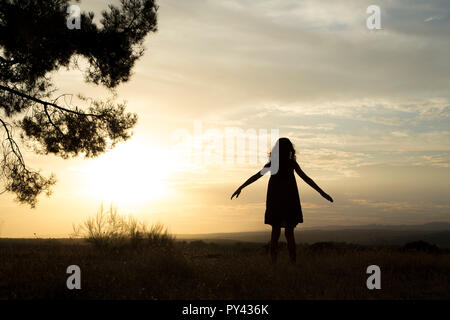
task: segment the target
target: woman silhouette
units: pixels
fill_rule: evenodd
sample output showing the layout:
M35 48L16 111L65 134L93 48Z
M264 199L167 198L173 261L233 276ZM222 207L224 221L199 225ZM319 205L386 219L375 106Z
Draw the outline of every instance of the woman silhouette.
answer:
M296 161L295 150L291 141L287 138L280 138L276 143L270 154L269 161L262 170L251 177L232 194L231 199L235 196L238 197L242 189L254 182L270 170L271 176L269 180L266 200L265 223L272 226L271 243L270 249L272 262L275 262L277 258L278 241L281 233L281 228L285 228L285 235L288 245L289 255L291 262L295 263L296 259L296 247L294 235L294 229L298 224L303 222L302 212L298 190L294 174L294 171L308 184L322 195L328 201L333 202L333 199L326 193L309 177L304 173Z

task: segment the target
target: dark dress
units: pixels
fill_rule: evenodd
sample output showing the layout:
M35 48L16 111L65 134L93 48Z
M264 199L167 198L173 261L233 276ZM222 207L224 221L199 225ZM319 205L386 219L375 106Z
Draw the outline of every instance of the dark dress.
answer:
M303 223L303 218L299 194L294 173L294 169L296 164L295 160L288 160L280 163L277 170L271 167L270 161L261 171L261 175L269 171L271 174L268 184L266 203L265 220L263 223L278 227L293 228L299 223Z

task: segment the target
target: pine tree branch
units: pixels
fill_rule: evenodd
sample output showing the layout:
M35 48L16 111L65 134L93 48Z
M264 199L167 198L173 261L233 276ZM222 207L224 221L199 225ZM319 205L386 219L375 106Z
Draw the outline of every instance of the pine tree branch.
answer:
M39 99L11 88L1 85L0 84L0 89L14 94L37 103L44 105L44 107L49 106L53 107L61 111L62 111L74 114L81 116L90 116L100 118L102 117L102 115L89 113L79 112L78 111L65 108L53 103L45 101Z

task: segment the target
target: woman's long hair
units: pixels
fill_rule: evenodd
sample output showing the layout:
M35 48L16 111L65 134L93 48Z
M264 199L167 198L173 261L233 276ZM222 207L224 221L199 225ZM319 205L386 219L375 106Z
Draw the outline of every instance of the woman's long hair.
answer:
M287 138L283 137L284 138L279 138L273 148L269 155L270 160L273 161L275 156L276 157L278 158L280 163L285 162L289 160L296 160L296 152L294 146L291 141Z

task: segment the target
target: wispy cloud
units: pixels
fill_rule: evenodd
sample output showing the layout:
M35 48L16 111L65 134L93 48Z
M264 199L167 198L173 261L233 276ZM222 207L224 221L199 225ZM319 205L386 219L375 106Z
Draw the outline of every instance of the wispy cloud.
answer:
M440 20L444 18L444 15L438 15L436 16L432 16L425 19L424 22L428 22L433 21Z

